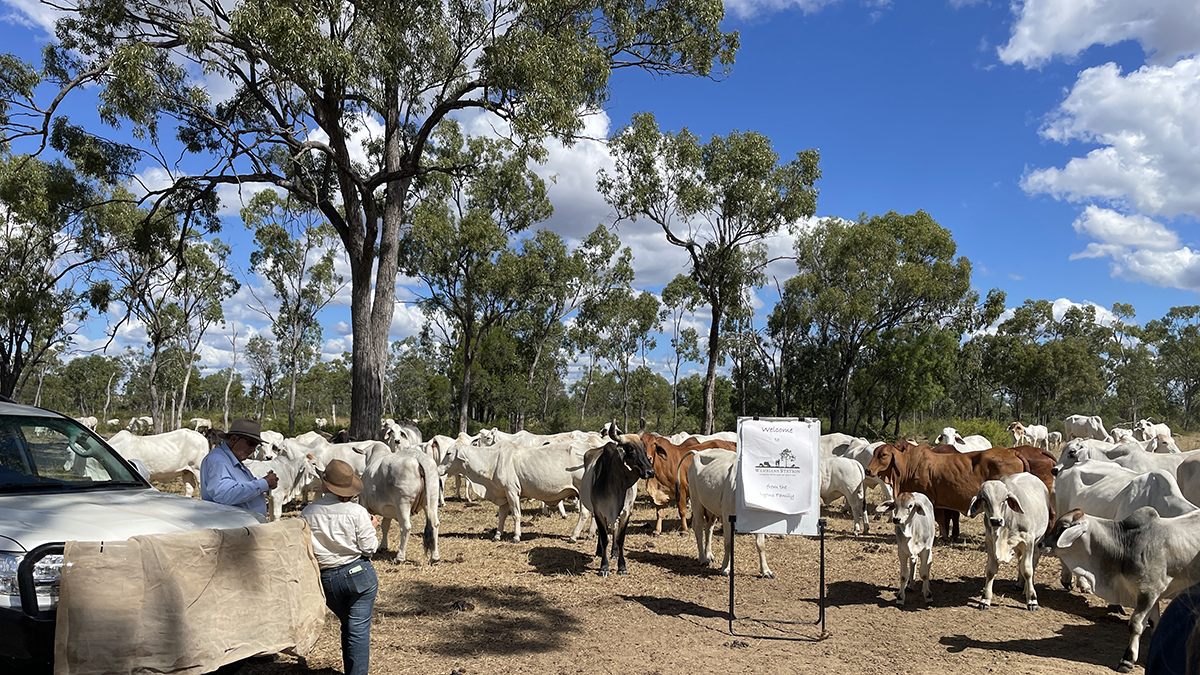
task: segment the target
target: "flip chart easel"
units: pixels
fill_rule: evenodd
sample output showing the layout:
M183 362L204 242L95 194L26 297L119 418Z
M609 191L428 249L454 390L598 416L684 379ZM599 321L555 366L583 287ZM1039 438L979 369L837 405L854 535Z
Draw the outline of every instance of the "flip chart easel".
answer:
M820 485L819 452L820 424L818 419L744 417L738 419L738 457L736 464L735 514L730 516L728 526L736 533L820 536L818 620L813 624L820 624L821 630L815 642L829 637L826 627L825 586L825 519L820 517ZM813 638L778 635L751 635L735 631L735 566L731 559L729 579L729 631L732 636L812 642ZM797 625L809 622L776 620L756 620L761 623Z

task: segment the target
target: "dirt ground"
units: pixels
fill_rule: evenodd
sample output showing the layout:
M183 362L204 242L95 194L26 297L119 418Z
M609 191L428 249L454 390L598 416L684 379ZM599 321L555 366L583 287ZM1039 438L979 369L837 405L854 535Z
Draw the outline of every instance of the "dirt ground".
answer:
M903 610L895 606L898 565L891 526L874 520L870 534L852 537L850 519L838 507L826 508L826 639L819 639L818 610L820 546L816 538L769 539L767 556L777 579L760 579L752 536L739 534L736 541L735 622L729 630L729 579L698 564L695 537L680 537L678 517L665 523L663 536L651 538L652 507L641 497L627 540L629 575L599 578L594 540L571 545L567 540L575 519L525 515L523 542L511 543L511 525L503 542L494 542L496 507L453 500L441 510L441 565L429 566L415 535L408 546L411 563L393 564L397 534L394 527L390 549L374 556L381 583L372 632L372 673L436 675L678 673L782 673L810 671L829 673L1108 673L1119 661L1127 639L1126 616L1110 612L1099 599L1061 589L1057 559L1042 559L1036 573L1040 612L1026 611L1014 564L1002 565L991 610L978 611L985 559L982 521L962 518L964 542L936 547L932 565L932 606L924 607L918 588ZM328 613L325 630L314 651L303 659L280 654L275 663L248 665L240 671L247 675L274 675L342 672L337 621Z

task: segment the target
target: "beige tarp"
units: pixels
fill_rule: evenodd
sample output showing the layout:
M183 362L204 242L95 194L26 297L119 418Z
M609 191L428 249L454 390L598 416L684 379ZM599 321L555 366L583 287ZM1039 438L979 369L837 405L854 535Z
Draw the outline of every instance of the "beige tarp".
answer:
M303 656L314 647L324 619L325 603L307 524L301 519L288 519L279 522L227 530L201 530L137 537L121 542L68 542L66 546L56 628L55 675L105 675L113 673L203 673L256 654L286 651Z

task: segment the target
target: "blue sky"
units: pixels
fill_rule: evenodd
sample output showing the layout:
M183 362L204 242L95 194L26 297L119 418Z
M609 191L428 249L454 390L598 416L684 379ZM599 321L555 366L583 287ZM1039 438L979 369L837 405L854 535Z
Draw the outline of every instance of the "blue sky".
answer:
M822 151L818 217L926 210L953 233L961 254L973 260L975 285L982 295L995 286L1007 292L1010 308L1030 298L1111 306L1115 301L1134 304L1138 323L1160 317L1172 306L1197 303L1200 275L1195 226L1200 213L1200 58L1200 4L1194 0L1080 1L1070 0L911 2L831 0L728 0L725 28L740 30L742 46L731 74L721 81L617 72L607 108L588 119L588 131L599 138L614 132L637 111L653 111L662 129L686 127L703 138L736 130L765 133L785 161L807 147ZM596 169L612 165L602 144L582 141L571 148L554 148L540 172L557 179L550 192L557 213L546 225L575 240L612 216L593 188ZM621 239L635 250L639 286L655 290L685 268L686 261L651 224L621 224ZM8 20L0 26L9 48L29 58L46 39L47 12L22 2L8 2ZM326 312L327 355L350 348L348 296ZM242 336L264 330L261 317L245 308L246 292L228 304L226 313L243 325ZM401 304L392 331L396 339L420 329L420 314ZM213 369L228 364L228 343L218 332L209 338L205 358ZM249 239L234 216L222 236L233 240L238 258L248 259ZM80 347L93 346L105 326L88 325ZM467 129L486 134L489 120L463 119ZM760 316L774 304L773 290L763 289ZM792 243L784 236L771 243L774 251L786 254ZM794 268L779 262L770 271L782 281ZM125 330L119 342L138 342L137 326ZM93 114L82 102L78 117ZM147 171L148 182L166 180Z

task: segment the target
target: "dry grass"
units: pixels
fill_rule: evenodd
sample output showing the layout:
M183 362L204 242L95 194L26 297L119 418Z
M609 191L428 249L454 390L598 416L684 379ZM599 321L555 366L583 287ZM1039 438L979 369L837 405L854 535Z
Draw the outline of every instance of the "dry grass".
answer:
M381 583L372 635L372 672L381 674L608 673L722 672L773 673L816 670L831 673L907 673L986 672L1093 673L1116 665L1126 639L1125 617L1109 613L1098 599L1060 589L1057 560L1043 560L1037 571L1040 612L1027 612L1013 565L1003 565L991 611L975 610L983 583L982 524L963 518L964 543L937 547L933 563L933 606L925 608L916 592L902 611L894 606L897 563L891 529L877 520L870 535L851 537L849 518L838 509L827 510L826 574L829 639L818 641L819 541L802 537L768 540L768 560L778 579L760 579L752 538L739 535L736 552L736 635L728 632L729 581L697 563L695 539L678 535L678 520L667 521L665 535L651 539L645 526L654 511L640 500L627 542L630 575L598 578L594 541L570 544L567 539L575 520L525 515L523 542L493 542L496 510L492 505L452 501L441 511L441 565L425 564L417 538L410 542L409 555L423 562L394 564L395 529L391 549L374 557ZM247 665L242 672L251 675L341 672L337 626L329 614L324 635L306 660L282 655L275 664Z

